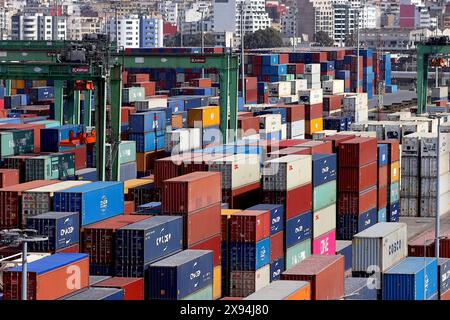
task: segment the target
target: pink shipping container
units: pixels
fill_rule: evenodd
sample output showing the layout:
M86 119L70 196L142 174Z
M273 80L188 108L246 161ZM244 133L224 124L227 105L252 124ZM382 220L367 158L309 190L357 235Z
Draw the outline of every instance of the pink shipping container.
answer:
M202 208L210 206L221 202L221 173L209 172L195 172L190 174L167 180L163 183L162 198L162 211L167 214L184 214L193 212Z
M312 243L312 254L317 255L335 255L336 253L336 230L333 230L319 237L314 239Z

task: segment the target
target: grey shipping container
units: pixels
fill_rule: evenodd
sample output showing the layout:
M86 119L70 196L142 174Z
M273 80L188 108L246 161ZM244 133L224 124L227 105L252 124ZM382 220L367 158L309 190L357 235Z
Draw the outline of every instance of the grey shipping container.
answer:
M310 286L309 282L305 281L295 281L285 280L283 281L275 281L243 299L244 300L289 300L289 297L297 293L304 288L304 290L311 290L305 288Z
M373 286L373 278L355 278L351 277L349 278L345 278L345 295L344 300L378 300L380 290L371 286Z

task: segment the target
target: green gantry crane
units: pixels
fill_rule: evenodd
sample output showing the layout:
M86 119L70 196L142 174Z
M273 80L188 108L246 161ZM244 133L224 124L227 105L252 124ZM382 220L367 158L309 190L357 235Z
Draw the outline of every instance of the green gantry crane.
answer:
M0 79L5 80L6 94L11 95L11 80L54 80L55 112L55 119L63 123L63 93L64 81L67 81L67 88L69 124L80 124L80 91L74 89L75 80L93 81L95 89L95 123L97 134L96 146L97 154L97 165L98 180L102 181L106 179L105 169L106 165L106 119L107 85L109 85L110 93L111 117L111 152L112 180L119 180L120 174L120 167L118 159L118 148L121 138L122 69L135 68L204 68L217 69L219 74L220 88L220 127L223 137L223 142L227 143L229 139L235 140L237 132L237 108L238 74L239 63L237 56L230 53L220 54L157 54L140 50L136 53L125 50L118 51L114 44L111 45L106 37L96 36L80 41L0 41ZM85 110L91 110L92 91L84 91L85 99ZM91 112L84 112L84 125L91 125Z
M450 41L448 37L438 37L436 38L430 38L427 42L419 44L417 47L417 113L421 114L427 111L428 90L428 76L430 60L431 56L442 55L450 55Z

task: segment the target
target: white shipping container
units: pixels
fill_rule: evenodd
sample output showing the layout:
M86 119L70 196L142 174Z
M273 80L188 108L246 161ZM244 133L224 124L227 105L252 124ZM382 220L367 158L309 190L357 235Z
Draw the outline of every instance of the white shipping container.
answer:
M422 122L411 122L407 121L409 122L403 122L402 125L402 135L403 137L410 134L417 133L428 133L428 123Z
M421 138L420 142L421 146L421 157L437 157L438 153L438 134L429 133L428 134L424 134ZM449 150L449 134L444 133L440 135L440 154L448 154Z
M419 195L420 177L408 176L403 176L402 174L401 181L401 189L400 191L401 197L417 197L418 199Z
M311 183L312 179L312 157L308 155L290 155L265 162L263 173L263 190L282 191L287 191L308 183Z
M438 98L436 99L445 98L447 99L449 95L448 87L446 86L442 86L444 87L436 87L432 88L432 95L431 93L432 98Z
M315 83L308 83L308 89L321 89L321 82L317 82Z
M387 114L387 120L392 121L402 121L407 119L411 117L411 112L407 111L399 111L401 112L396 112L391 114Z
M418 217L419 215L419 199L415 197L404 197L400 198L400 216L407 217Z
M51 211L52 209L52 199L54 192L60 191L74 187L84 185L89 183L92 181L65 181L50 185L28 190L22 193L22 203L23 223L25 223L28 216L33 216Z
M255 271L231 271L230 276L230 296L240 297L248 294L249 291L254 292L258 291L263 288L270 284L270 265L267 265Z
M309 86L313 84L317 84L321 85L321 78L320 74L307 74L306 73L305 78L307 81L308 86Z
M189 131L186 129L178 129L176 130L167 130L165 134L165 149L167 152L171 152L176 154L188 151L190 150Z
M313 238L319 237L335 229L336 229L336 204L332 205L322 209L313 213Z
M336 130L325 130L317 132L316 132L312 134L313 141L314 140L320 140L326 137L335 135L339 132Z
M421 157L420 160L421 161L420 168L420 173L421 177L435 177L438 175L437 168L437 158L427 157ZM439 169L439 174L441 175L450 171L450 154L448 153L440 156L439 159L440 164Z
M402 157L401 168L401 172L402 176L404 176L419 177L420 173L419 164L420 166L420 158L416 156L404 156Z
M281 126L281 140L286 140L287 138L287 123L283 123Z
M321 89L310 89L308 90L303 90L299 91L298 96L299 94L299 102L313 105L316 104L323 103L323 90Z
M291 83L291 95L293 95L298 96L298 92L300 91L307 90L308 88L308 84L306 79L298 79L290 81Z
M385 134L385 122L379 121L381 122L369 122L367 127L367 131L373 131L377 133L377 139L380 140L384 140Z
M305 120L301 120L293 122L289 123L285 123L287 124L287 138L290 139L291 139L296 136L303 135L305 134Z
M337 94L344 93L345 89L345 82L344 80L336 79L334 80L330 80L324 81L323 80L322 85L324 92L324 94L336 95Z
M319 64L305 64L304 69L305 69L304 72L305 75L312 74L319 74L320 76L321 70L321 65Z
M189 133L190 145L189 147L191 151L192 150L201 148L202 144L202 132L201 128L188 128Z
M409 134L411 135L404 136L402 140L402 147L403 155L419 156L420 152L420 135L414 134Z
M260 169L261 169L259 157L255 154L237 154L214 160L213 162L209 164L209 171L218 172L222 172L222 189L231 190L261 181L260 180Z
M428 125L428 132L433 133L437 133L438 121L438 119L434 119L428 118L424 116L418 116L414 117L411 117L407 119L407 122L426 122Z
M407 256L408 241L407 236L407 225L404 223L387 223L381 222L355 235L352 242L352 271L369 273L374 272L383 272L399 262ZM373 269L375 266L378 270Z
M421 180L420 193L420 197L437 197L438 193L437 192L437 178L435 177L422 177ZM450 178L449 173L446 173L440 176L439 177L439 195L443 195L447 193L449 191L449 180Z
M350 130L355 131L362 132L367 130L368 126L368 122L358 122L350 124Z
M265 115L262 115L258 116L260 120L260 129L261 129L266 133L270 133L280 131L282 127L281 116L280 114L269 114Z
M401 127L402 127L401 123L397 123L391 122L390 124L386 124L385 127L385 138L388 139L395 139L401 141L402 135L402 131Z
M269 95L273 97L283 97L290 96L291 94L291 82L289 81L281 81L279 82L269 83Z

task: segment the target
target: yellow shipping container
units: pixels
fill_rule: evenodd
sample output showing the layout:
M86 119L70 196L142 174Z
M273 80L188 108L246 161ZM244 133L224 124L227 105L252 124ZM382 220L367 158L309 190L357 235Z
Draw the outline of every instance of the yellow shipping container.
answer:
M213 300L217 300L221 298L222 296L222 287L221 289L222 283L221 270L221 266L216 266L213 271Z
M391 178L391 183L394 183L399 181L400 177L400 166L398 161L391 164L391 175L390 180Z
M11 80L11 89L16 89L17 87L17 80Z
M318 119L309 120L305 120L305 133L310 135L312 134L323 130L323 118L316 118Z
M16 80L16 88L19 89L24 89L25 87L25 80Z
M47 86L47 81L45 80L33 80L32 83L32 87L43 87Z
M17 93L17 89L15 88L11 88L11 95L16 95Z
M200 122L202 128L206 128L220 125L220 106L205 106L207 107L194 108L188 110L188 127L198 127Z
M132 188L147 184L153 182L153 180L149 179L130 179L132 180L128 180L124 181L124 194L128 194L129 188Z

